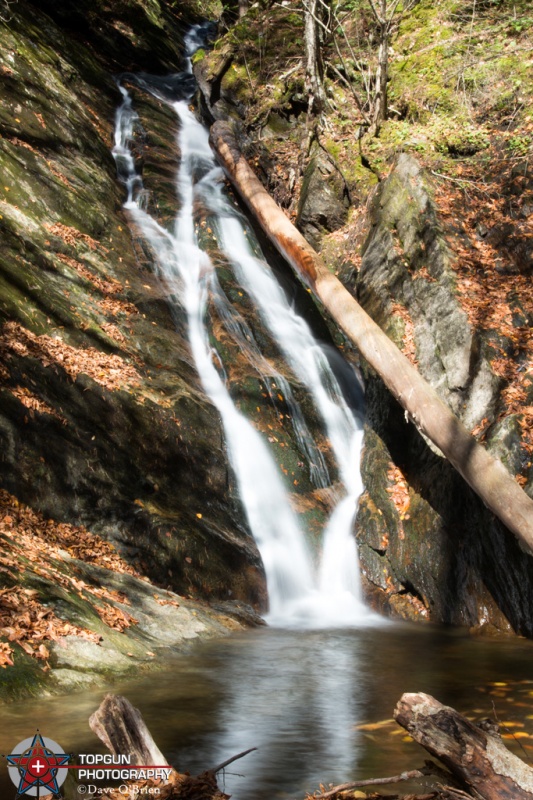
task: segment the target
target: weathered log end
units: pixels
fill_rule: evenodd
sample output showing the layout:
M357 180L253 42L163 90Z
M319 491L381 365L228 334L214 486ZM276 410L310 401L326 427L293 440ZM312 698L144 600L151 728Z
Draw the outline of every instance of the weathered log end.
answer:
M130 762L137 766L163 767L169 764L155 743L139 711L125 697L108 694L94 714L89 718L89 726L114 755L126 755L131 757ZM229 796L220 789L217 784L216 774L257 748L252 747L227 759L213 768L207 770L196 776L178 772L173 767L168 779L163 783L159 781L152 783L129 781L118 789L105 789L104 794L111 800L133 800L156 793L147 790L156 788L161 800L170 800L175 797L184 800L229 800Z
M89 723L91 729L114 755L125 754L132 756L132 763L141 766L164 766L169 763L158 748L147 727L139 710L134 707L126 698L118 695L108 694L90 718Z
M408 693L401 696L394 713L394 719L420 744L430 753L441 761L466 789L484 800L533 800L533 769L507 750L499 736L483 730L450 707L445 706L429 695L422 693Z

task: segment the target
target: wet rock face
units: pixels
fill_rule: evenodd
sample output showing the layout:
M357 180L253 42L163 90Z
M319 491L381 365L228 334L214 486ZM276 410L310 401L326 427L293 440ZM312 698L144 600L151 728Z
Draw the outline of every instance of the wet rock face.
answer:
M111 153L114 111L121 99L111 74L142 66L165 72L170 67L179 68L182 27L155 3L123 6L109 12L92 5L83 28L78 23L83 9L49 3L50 16L23 0L14 5L12 20L0 30L4 99L0 111L2 187L0 193L0 479L3 487L56 520L80 523L114 541L125 556L145 575L184 594L246 601L262 608L265 602L264 578L258 551L249 533L234 487L218 414L203 393L193 367L185 329L170 315L164 291L153 274L145 244L129 227ZM145 174L151 202L167 220L175 213L173 114L164 104L154 100L149 113L153 127L136 132L136 157ZM168 42L143 65L134 61L151 48L158 34ZM159 196L150 190L157 183L162 185Z
M533 560L522 552L514 539L490 514L453 469L404 416L377 376L367 371L367 427L363 460L363 477L366 488L360 504L356 526L363 572L366 576L368 596L391 613L408 618L419 618L502 631L514 630L530 636L533 632L533 616L527 593L533 589ZM371 213L371 225L356 286L351 287L364 307L417 365L424 376L471 430L484 419L494 423L501 409L501 379L490 370L487 335L472 328L458 298L452 265L455 256L441 229L426 179L415 159L403 154L375 197ZM492 426L488 445L515 474L520 468L520 432L514 416Z
M134 676L159 668L166 657L182 653L199 640L223 635L244 627L237 620L239 609L225 602L219 603L217 609L211 609L207 604L185 599L165 590L161 591L144 579L74 559L64 552L57 564L63 575L77 583L78 591L72 586L70 592L58 581L40 571L34 572L30 563L23 575L24 590L45 598L46 612L90 632L91 636L80 636L71 631L51 642L47 641L49 670L43 671L43 661L31 656L16 643L12 643L14 667L3 668L0 686L0 702L9 702L44 693L62 694L108 684L110 680L127 675ZM90 591L96 587L104 587L108 597L107 614L102 615L104 607L96 602ZM128 621L128 625L111 627L109 613ZM248 613L242 615L245 625L258 624L251 613L250 607L246 606Z
M70 41L77 41L82 44L81 57L85 55L82 51L89 49L94 58L106 65L113 74L127 70L142 70L164 72L180 70L183 62L183 33L190 24L197 21L191 9L192 3L181 3L179 11L172 12L157 0L137 0L133 2L118 2L110 4L99 0L79 0L75 2L57 3L53 0L29 0L28 4L47 15L43 20L51 19ZM205 11L209 13L208 2Z
M0 483L18 498L56 520L80 524L114 543L127 561L160 586L220 603L251 604L260 611L266 608L266 589L261 560L247 525L227 455L219 415L205 395L195 372L182 309L169 310L167 292L154 273L153 253L121 207L124 197L111 153L114 113L122 97L110 72L120 74L138 116L133 129L132 153L143 180L147 210L170 229L177 210L175 175L179 157L176 146L177 118L163 98L188 90L186 81L129 71L143 65L133 61L131 46L110 48L116 32L133 37L123 17L92 10L82 44L76 10L50 8L50 17L21 1L9 29L1 33L8 87L0 115L0 161L3 172L0 260ZM308 460L296 436L284 380L289 384L329 466L332 483L337 479L328 444L310 399L285 365L276 345L218 251L206 214L197 229L203 246L213 250L220 286L232 303L235 324L251 347L255 342L269 363L264 376L244 357L242 344L212 299L209 304L210 336L224 361L231 395L238 406L264 434L307 531L318 539L331 502L327 495L315 497ZM292 284L286 288L297 308L313 311L306 292ZM171 55L163 48L159 64L148 63L164 75ZM165 33L178 47L183 33L178 26ZM142 30L134 27L133 43L143 52ZM315 324L327 340L327 331L315 310Z

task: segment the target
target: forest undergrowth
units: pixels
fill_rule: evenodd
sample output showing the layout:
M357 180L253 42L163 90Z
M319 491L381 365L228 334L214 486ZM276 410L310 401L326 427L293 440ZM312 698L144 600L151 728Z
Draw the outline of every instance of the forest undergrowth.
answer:
M301 3L257 3L217 44L209 62L212 77L225 59L232 61L223 80L234 96L251 141L247 154L263 182L293 221L297 219L300 193L311 139L343 179L351 204L346 224L321 238L321 252L336 274L359 270L361 249L369 231L368 210L377 185L388 175L400 152L410 153L423 165L446 237L454 255L458 299L474 329L482 333L490 343L490 367L502 382L497 422L519 413L525 469L516 478L525 486L533 455L533 296L530 286L533 263L533 109L533 9L524 0L470 0L466 3L422 0L397 13L389 45L388 116L376 135L367 121L375 82L378 33L368 0L347 0L333 5L335 23L321 30L326 108L312 121L306 113L303 12ZM408 312L397 307L405 327L403 351L414 364L417 360ZM471 432L483 440L494 420L483 419ZM301 134L312 126L310 136Z

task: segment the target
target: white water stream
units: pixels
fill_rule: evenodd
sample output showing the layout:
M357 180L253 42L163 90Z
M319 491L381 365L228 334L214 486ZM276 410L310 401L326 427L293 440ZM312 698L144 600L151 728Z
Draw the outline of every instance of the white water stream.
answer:
M348 406L322 347L316 342L306 322L292 308L266 261L254 255L242 220L224 195L221 170L215 163L205 128L197 121L185 100L171 103L181 123L177 143L181 158L176 181L180 209L172 232L167 231L143 209L144 190L130 151L137 116L126 88L119 87L124 99L116 114L115 144L113 151L120 179L127 188L126 208L153 251L157 270L168 289L171 301L187 311L190 346L204 389L222 416L229 458L236 476L240 498L264 564L270 605L268 620L271 624L312 626L359 625L377 620L362 603L356 545L351 529L362 485L359 467L363 428ZM324 532L322 553L318 567L313 565L303 532L292 509L279 469L262 437L236 407L227 389L222 362L210 343L205 321L208 295L214 297L217 310L232 327L243 350L260 374L272 376L272 369L246 331L246 323L233 311L220 287L211 259L199 246L195 230L194 205L199 199L212 215L218 243L235 272L238 281L255 302L261 318L282 351L294 375L307 388L323 421L337 462L341 483L338 500ZM330 483L326 465L309 432L287 381L276 373L276 382L283 385L298 440L310 463L310 475L318 487ZM161 97L145 75L137 83ZM188 56L194 46L196 31L187 38Z

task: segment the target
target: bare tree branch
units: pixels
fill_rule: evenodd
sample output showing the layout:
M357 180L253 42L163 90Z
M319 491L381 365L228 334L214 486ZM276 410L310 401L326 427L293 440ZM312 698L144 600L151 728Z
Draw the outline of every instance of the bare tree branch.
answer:
M13 14L12 7L16 2L18 0L1 0L0 5L0 21L7 22L11 19Z
M370 101L370 85L369 78L356 56L347 35L343 24L339 20L335 12L333 13L334 19L340 29L355 66L362 75L368 101ZM346 71L344 60L340 52L337 40L334 37L334 42L338 53Z
M234 762L242 758L251 752L255 751L259 748L255 747L252 747L233 756L229 758L220 764L213 768L208 771L214 774L220 771Z
M384 24L384 20L382 20L374 2L374 0L369 0L369 3L376 20L380 25Z
M382 785L392 784L410 780L427 776L427 771L421 770L412 770L392 777L370 779L347 783L336 786L324 793L314 796L313 800L326 800L331 797L340 792L367 786Z
M355 102L357 106L363 117L364 121L367 125L370 125L370 121L364 110L363 105L353 85L338 69L332 62L328 62L329 65L338 77L347 87L351 92ZM344 70L346 70L345 64L343 63ZM342 62L344 61L339 53Z

